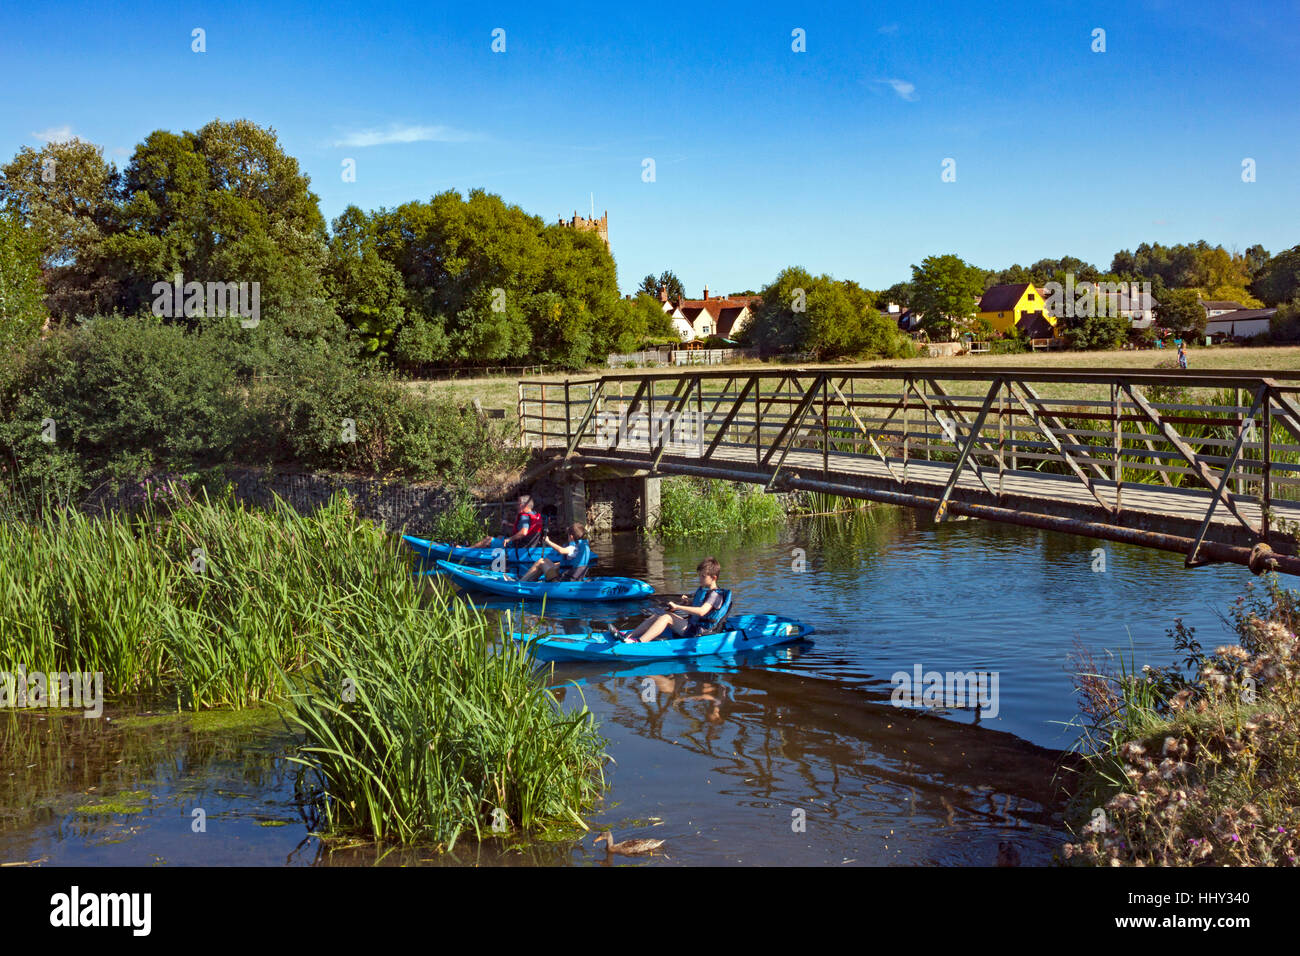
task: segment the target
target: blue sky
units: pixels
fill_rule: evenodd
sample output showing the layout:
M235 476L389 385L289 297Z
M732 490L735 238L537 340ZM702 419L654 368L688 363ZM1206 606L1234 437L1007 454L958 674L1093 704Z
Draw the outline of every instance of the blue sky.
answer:
M352 202L368 210L478 185L546 219L609 209L611 242L624 292L648 272L674 269L692 294L759 288L791 263L880 289L904 278L925 255L953 252L990 269L1069 253L1104 266L1119 248L1202 239L1240 250L1258 241L1274 253L1300 242L1300 2L1236 4L1184 2L1105 3L733 4L418 4L260 2L223 4L145 3L6 5L0 42L7 77L24 79L0 100L0 156L69 132L101 145L120 167L150 130L196 129L217 116L272 126L311 179L328 220ZM193 28L205 29L207 53L191 52ZM956 160L956 182L940 181L945 158ZM1244 158L1256 160L1256 182L1241 181ZM491 51L493 29L505 29L505 53ZM806 31L806 53L791 51L795 28ZM1093 29L1105 29L1106 52L1093 53ZM342 181L342 161L356 160L356 182ZM655 182L641 178L645 158L655 160Z

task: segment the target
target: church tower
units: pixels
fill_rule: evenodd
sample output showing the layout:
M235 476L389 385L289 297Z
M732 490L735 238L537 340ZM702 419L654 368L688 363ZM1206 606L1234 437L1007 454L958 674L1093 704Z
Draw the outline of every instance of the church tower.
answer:
M585 232L595 232L609 250L610 246L608 236L607 219L608 215L607 211L598 219L593 218L589 219L582 217L575 211L571 219L565 220L563 216L559 216L559 225Z

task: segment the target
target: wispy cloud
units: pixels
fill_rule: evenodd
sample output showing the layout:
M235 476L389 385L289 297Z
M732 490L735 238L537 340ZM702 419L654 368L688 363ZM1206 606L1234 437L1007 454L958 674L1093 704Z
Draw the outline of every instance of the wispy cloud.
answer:
M51 127L45 130L31 133L31 135L37 140L43 143L64 143L70 141L74 136L71 128L68 124L63 126Z
M367 147L380 145L422 142L464 142L479 138L476 134L440 125L427 126L423 125L391 125L386 129L380 130L376 129L360 130L348 133L332 144L337 147Z
M897 33L899 29L899 25L896 23L889 23L878 28L878 33L886 35L891 35Z
M889 85L899 97L907 101L914 101L919 98L913 83L901 79L893 78L879 81Z

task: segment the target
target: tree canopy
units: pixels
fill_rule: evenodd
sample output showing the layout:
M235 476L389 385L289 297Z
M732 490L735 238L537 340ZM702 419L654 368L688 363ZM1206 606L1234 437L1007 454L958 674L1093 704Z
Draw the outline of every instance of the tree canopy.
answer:
M976 298L984 289L985 271L969 264L957 256L951 255L925 257L920 266L913 266L911 308L921 315L921 326L934 338L948 339L955 328L976 312Z

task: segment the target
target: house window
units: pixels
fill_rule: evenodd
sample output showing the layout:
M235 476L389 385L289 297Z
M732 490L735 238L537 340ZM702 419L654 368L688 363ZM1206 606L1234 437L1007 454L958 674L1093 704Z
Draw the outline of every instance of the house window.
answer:
M1029 293L1027 297L1030 302L1034 301L1035 300L1035 296L1033 293Z
M711 334L711 325L708 323L703 323L701 326L701 335L707 335Z

